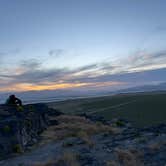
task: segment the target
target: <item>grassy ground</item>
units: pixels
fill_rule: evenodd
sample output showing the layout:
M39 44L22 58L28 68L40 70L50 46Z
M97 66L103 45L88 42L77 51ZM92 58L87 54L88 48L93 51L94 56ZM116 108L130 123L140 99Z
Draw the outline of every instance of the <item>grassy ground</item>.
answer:
M63 140L67 138L74 137L76 137L82 139L82 141L90 146L94 144L93 143L90 138L91 136L96 134L105 132L107 133L116 134L120 132L120 131L117 127L103 124L98 122L93 122L89 120L84 117L71 115L62 115L57 117L53 117L51 118L57 121L58 121L58 125L48 127L41 135L42 137L42 142L41 140L40 144L45 144L54 141ZM69 145L65 145L63 146L67 146Z
M61 102L53 103L49 103L49 106L60 110L65 113L70 114L77 114L84 113L95 114L104 116L107 120L114 118L121 118L126 119L133 122L138 127L157 124L162 123L166 123L166 93L140 93L136 94L127 94L112 96L100 97L96 98L82 99L70 100Z

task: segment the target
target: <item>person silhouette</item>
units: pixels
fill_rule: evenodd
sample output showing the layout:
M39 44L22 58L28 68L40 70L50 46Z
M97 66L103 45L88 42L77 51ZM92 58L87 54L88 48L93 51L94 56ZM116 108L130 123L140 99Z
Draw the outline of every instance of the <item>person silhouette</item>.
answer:
M17 106L22 106L22 101L14 95L10 95L6 101L7 106L8 105Z

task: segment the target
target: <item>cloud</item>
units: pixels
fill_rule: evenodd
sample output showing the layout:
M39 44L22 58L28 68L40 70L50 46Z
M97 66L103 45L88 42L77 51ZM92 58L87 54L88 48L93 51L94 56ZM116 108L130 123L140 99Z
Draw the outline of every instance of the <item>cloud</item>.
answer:
M152 52L142 51L138 51L131 55L126 58L120 60L116 62L120 66L119 69L121 69L122 71L129 72L138 71L151 70L157 68L155 69L166 67L166 50L162 50L164 51Z
M13 77L11 76L7 82L3 81L3 83L0 79L0 84L1 90L13 90L17 91L34 90L43 90L47 89L51 90L53 89L78 88L93 89L97 88L96 89L100 90L100 88L105 89L116 89L121 87L125 87L141 85L152 82L157 81L161 81L166 82L166 78L165 77L166 73L166 69L160 69L156 70L152 70L139 72L120 74L109 75L111 74L100 75L96 77L88 77L84 75L77 77L69 77L67 78L68 75L73 74L74 71L58 70L50 70L46 72L45 70L44 74L42 71L38 72L36 70L35 74L29 73L23 74L19 76Z
M62 83L69 84L67 83L74 84L86 84L95 83L95 81L100 82L99 80L92 78L95 77L94 74L93 69L98 70L98 64L89 65L72 70L70 70L66 68L58 69L47 69L43 70L40 65L41 65L38 61L32 60L28 60L30 61L22 61L20 64L21 67L23 72L19 74L14 75L7 74L9 75L0 75L0 77L5 77L11 80L9 82L8 87L10 83L11 84L30 84L37 85L41 84L42 85L50 83L59 84L59 83L64 84ZM81 72L83 72L84 73L80 75L76 75ZM0 84L1 87L3 85L1 84ZM28 71L27 69L28 67Z
M56 58L61 56L64 55L65 51L64 49L53 49L51 50L50 50L48 54L51 56L57 57Z
M42 64L39 60L35 59L30 59L28 60L24 60L20 62L20 66L29 70L32 70L40 68Z
M25 60L20 62L18 67L11 72L13 73L7 72L9 73L4 73L0 72L0 84L1 90L8 89L16 89L20 86L22 88L35 90L40 90L46 88L46 89L61 88L68 87L66 88L77 87L86 87L95 88L117 86L125 86L131 84L143 83L147 82L156 81L166 81L165 74L166 76L166 51L165 50L151 53L144 51L140 51L136 53L118 61L105 62L95 63L73 69L63 68L58 68L46 69L41 65L45 62L40 62L40 60L34 59Z
M119 67L111 64L112 63L106 62L102 62L100 63L96 63L84 66L76 69L74 74L77 75L87 75L91 77L98 75L102 75L106 73L111 73L117 69Z
M98 64L92 64L88 65L81 67L77 69L77 72L82 72L92 70L97 68L98 66Z

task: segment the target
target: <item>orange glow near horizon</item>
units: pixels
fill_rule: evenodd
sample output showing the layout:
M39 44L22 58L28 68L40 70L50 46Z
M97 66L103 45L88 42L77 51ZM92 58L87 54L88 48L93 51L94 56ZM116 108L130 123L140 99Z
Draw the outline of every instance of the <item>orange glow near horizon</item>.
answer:
M86 83L74 83L76 84L68 83L55 84L41 85L36 85L25 83L18 83L20 84L16 84L9 87L5 87L0 90L1 91L33 91L48 90L52 90L63 89L72 88L84 86L89 85Z
M1 91L19 91L17 92L26 91L34 91L49 90L66 89L74 88L85 87L93 87L93 88L97 87L100 88L98 87L109 86L114 86L124 84L121 82L116 82L112 81L114 82L108 82L104 83L106 82L96 83L58 83L52 84L54 83L49 83L41 85L35 85L27 83L20 83L9 86L11 87L7 87L1 88L0 92Z

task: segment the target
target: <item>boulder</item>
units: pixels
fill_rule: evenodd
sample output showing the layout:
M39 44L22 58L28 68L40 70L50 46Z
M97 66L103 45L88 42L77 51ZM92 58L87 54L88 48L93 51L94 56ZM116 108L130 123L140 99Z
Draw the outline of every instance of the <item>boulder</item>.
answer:
M3 105L0 106L0 158L3 158L13 153L20 153L24 151L28 145L31 145L36 142L36 141L39 137L39 135L42 131L46 129L49 124L49 119L48 115L51 114L52 109L50 109L44 104L31 104L23 107L23 109L17 109L19 108ZM59 115L61 113L54 111L55 115Z

